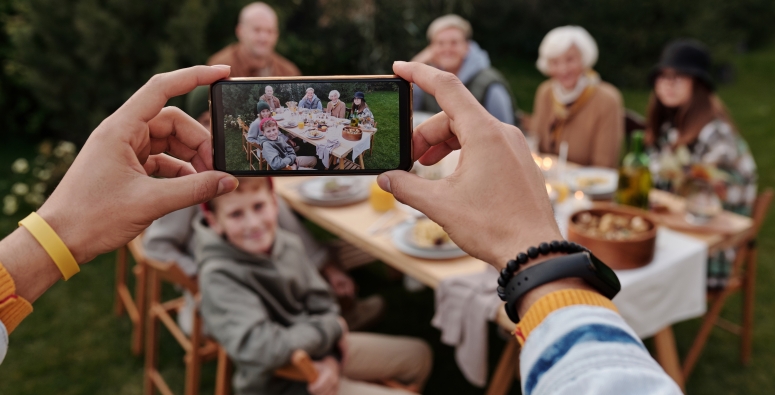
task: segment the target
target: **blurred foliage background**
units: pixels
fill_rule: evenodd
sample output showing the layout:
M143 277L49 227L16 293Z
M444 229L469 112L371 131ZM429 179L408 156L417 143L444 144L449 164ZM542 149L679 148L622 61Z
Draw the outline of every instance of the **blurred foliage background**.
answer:
M716 77L721 81L719 92L756 157L761 187L775 187L775 139L772 134L775 123L775 23L775 0L704 1L676 0L288 0L268 0L280 17L281 36L277 49L308 75L388 72L393 59L407 60L426 45L425 30L434 17L454 11L473 22L474 37L506 76L522 110L531 111L534 91L544 78L534 68L539 42L552 27L575 23L588 29L600 45L600 59L596 68L604 79L620 86L627 107L644 113L649 93L644 79L666 42L677 37L693 37L706 42L714 52ZM5 235L50 192L91 130L155 73L205 62L208 56L235 40L234 31L238 13L247 0L0 0L0 123L0 193L3 210L12 205L16 213L0 215L0 237ZM141 394L143 360L129 355L129 320L112 316L114 254L106 254L89 263L89 268L67 283L58 283L35 303L35 310L12 336L10 351L0 371L0 394ZM687 387L689 394L771 394L775 389L772 367L775 363L775 288L766 286L775 279L775 221L768 221L761 232L753 365L745 368L737 362L737 337L716 329ZM385 281L379 265L354 274L363 294L380 293L392 306L377 332L420 336L432 344L437 362L425 393L481 394L485 392L468 384L454 365L453 348L439 344L439 333L428 324L433 312L433 293L427 290L416 295L405 292L400 282ZM165 333L161 353L163 372L179 394L183 388L182 352ZM698 318L675 325L677 345L684 356L699 327ZM214 366L210 363L203 374L203 394L213 391ZM493 333L490 346L491 370L504 343ZM735 319L740 312L738 296L725 307L724 315ZM520 393L516 384L509 394ZM179 97L170 104L183 105ZM60 143L61 138L78 144Z
M584 25L598 41L601 56L597 67L604 79L624 87L643 87L645 74L658 57L662 47L669 39L690 35L710 45L717 60L717 75L723 82L734 78L731 55L767 44L774 34L775 1L767 0L707 0L703 2L688 0L468 0L270 0L280 19L281 37L277 50L297 64L306 75L387 73L393 60L410 58L426 45L425 31L429 23L440 14L455 12L473 21L475 40L493 55L497 54L496 65L512 58L533 62L541 39L550 28L566 24ZM0 76L0 101L4 134L35 138L43 136L83 142L94 127L124 101L153 74L205 62L208 56L234 40L234 28L239 10L248 0L0 0L2 31L0 35L0 56L3 66Z

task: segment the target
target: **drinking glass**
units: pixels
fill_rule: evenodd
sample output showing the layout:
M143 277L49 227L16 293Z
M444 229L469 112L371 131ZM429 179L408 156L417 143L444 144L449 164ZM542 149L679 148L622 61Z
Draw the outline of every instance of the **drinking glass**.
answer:
M686 221L695 225L703 225L711 220L723 210L721 201L711 184L707 182L692 182L688 187L688 192L686 196Z

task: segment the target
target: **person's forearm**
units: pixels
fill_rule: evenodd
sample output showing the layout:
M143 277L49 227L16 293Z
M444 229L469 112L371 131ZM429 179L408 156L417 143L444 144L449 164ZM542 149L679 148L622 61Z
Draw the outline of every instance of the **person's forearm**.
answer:
M24 228L24 227L20 227L0 241L0 261L6 269L14 281L17 295L32 303L62 277L61 272L47 253L34 237Z
M591 293L571 291L547 296L530 311L525 319L529 321L540 319L540 324L534 326L522 321L517 330L518 337L523 332L528 332L520 357L520 368L523 394L564 394L591 393L603 395L610 394L679 394L680 390L676 384L651 357L637 336L617 313L613 304L604 297ZM564 306L553 310L550 306L559 306Z

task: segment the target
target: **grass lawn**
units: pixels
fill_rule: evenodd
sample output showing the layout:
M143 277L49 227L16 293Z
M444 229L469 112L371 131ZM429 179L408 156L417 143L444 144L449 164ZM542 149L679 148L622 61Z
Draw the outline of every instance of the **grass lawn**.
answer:
M0 370L0 394L141 394L143 360L129 355L130 324L127 318L115 318L112 313L114 277L113 254L106 254L88 264L81 273L67 283L58 283L35 303L35 310L11 336L11 348ZM775 376L772 371L775 361L775 290L768 285L775 281L775 222L770 220L764 226L759 242L760 248L753 358L750 367L742 367L738 362L738 337L715 329L687 387L688 394L771 394L775 388ZM433 312L433 292L406 293L400 282L387 280L386 269L381 263L359 269L353 273L363 295L378 293L387 297L389 308L384 320L375 331L418 336L427 340L434 348L435 366L425 394L483 394L484 390L473 387L465 381L454 362L454 350L439 343L439 332L429 325ZM775 77L775 48L768 50L739 56L736 60L738 79L734 84L721 87L720 94L729 107L739 128L748 141L758 163L761 187L775 187L775 136ZM497 64L510 80L521 109L531 111L535 89L543 79L530 62L514 62ZM162 336L161 359L162 371L176 393L182 393L183 379L182 352L169 335ZM676 338L680 354L686 352L699 326L698 319L675 325ZM0 145L0 169L7 169L16 156L31 149L12 142ZM626 106L643 114L649 92L641 90L623 90ZM490 369L494 366L503 343L493 326L490 344ZM203 371L202 394L212 393L214 381L214 363L209 363ZM391 117L377 114L380 130L376 146L389 146L383 122ZM736 320L739 314L739 298L732 298L723 315ZM0 236L8 233L19 218L1 218ZM371 93L368 100L373 109L378 108L380 95ZM510 393L520 393L516 384Z
M399 123L398 92L383 91L381 92L369 92L367 98L369 107L374 115L378 129L373 141L373 155L367 151L363 153L364 157L364 162L366 169L393 169L397 167L400 160L399 149ZM226 138L226 164L228 170L249 170L249 164L242 146L242 136L237 127L230 127L225 130ZM324 100L321 105L325 108L328 102ZM357 159L350 154L347 158L351 160Z

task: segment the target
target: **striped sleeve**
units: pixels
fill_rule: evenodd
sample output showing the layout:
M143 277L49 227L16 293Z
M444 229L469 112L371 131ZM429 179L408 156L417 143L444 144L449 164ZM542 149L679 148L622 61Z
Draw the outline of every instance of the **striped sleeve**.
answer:
M639 338L614 309L599 305L576 303L550 311L526 337L522 351L520 368L522 389L524 395L547 394L681 394L680 389L650 355Z

